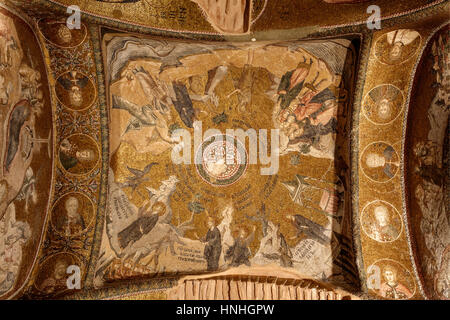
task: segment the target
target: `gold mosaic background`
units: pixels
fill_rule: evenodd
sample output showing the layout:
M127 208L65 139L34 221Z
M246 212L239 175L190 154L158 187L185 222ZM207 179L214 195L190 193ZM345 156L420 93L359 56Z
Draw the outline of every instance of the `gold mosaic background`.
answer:
M367 4L335 5L317 1L251 1L251 11L242 10L243 25L221 26L193 1L183 0L170 2L143 0L133 3L108 3L87 0L83 1L6 0L2 2L2 14L17 16L15 23L16 28L24 28L19 37L34 38L18 16L29 22L41 47L34 45L30 56L44 58L44 63L35 61L40 69L44 89L48 82L49 93L44 90L45 108L52 108L53 172L37 177L39 198L48 204L48 215L16 217L18 221L34 221L31 230L33 240L21 248L24 254L12 289L1 298L76 298L167 299L164 290L176 285L177 275L170 274L163 278L141 281L133 277L110 283L97 291L96 272L100 260L99 255L107 240L106 229L109 165L117 171L116 181L125 182L125 154L134 160L126 163L140 169L149 161L165 162L164 156L139 156L124 143L113 156L111 148L109 67L105 60L102 30L133 36L142 33L174 37L173 31L183 31L180 35L198 40L221 40L229 38L238 41L261 40L300 40L350 37L361 38L355 77L349 90L353 92L349 120L348 142L342 152L348 156L349 214L360 287L354 293L369 294L370 299L448 299L448 281L445 270L446 259L442 259L435 272L424 270L425 258L441 252L430 250L418 217L425 216L415 189L420 182L413 168L423 169L432 160L427 160L427 148L419 158L411 146L426 139L428 127L416 129L422 133L408 138L415 122L425 121L425 115L408 114L417 106L416 92L426 91L429 100L420 102L425 111L437 88L417 88L415 73L430 74L429 68L444 68L445 63L431 62L429 56L446 61L432 46L440 34L448 33L448 28L438 32L448 20L449 5L444 1L379 1L383 18L381 30L368 30L365 25ZM82 30L70 31L63 43L52 38L45 26L49 17L61 17L52 21L53 27L63 24L66 15L64 5L75 3L82 9ZM81 266L81 290L66 290L62 285L68 276L58 274L58 268L72 263ZM80 208L92 207L75 216L75 228L58 229L56 221L66 207L68 198ZM196 199L174 194L172 208L183 222L191 216L186 204L195 203ZM284 197L267 203L266 209L272 219L277 220L275 212L292 210L285 192ZM142 194L145 185L154 188L174 170L168 167L160 171L152 169L151 181L138 188ZM309 168L282 172L285 176L318 171L327 161L305 160ZM247 119L269 126L269 115L262 112ZM202 236L206 233L205 218L194 219L197 233ZM213 198L204 207L211 213L224 204ZM125 190L132 202L139 206L143 201L141 195ZM281 222L281 230L289 236L293 231L292 227ZM280 166L291 165L291 158L282 158ZM50 117L38 121L50 129ZM258 241L254 240L250 246L251 252L257 250ZM432 83L437 81L432 77L419 82ZM377 273L381 276L380 283L372 281ZM218 92L222 99L226 90L219 87ZM122 296L126 292L136 292L136 296ZM207 77L204 73L199 79L203 85ZM262 207L258 204L250 209L255 212ZM196 237L191 229L185 236ZM388 221L387 227L381 223L381 217ZM254 223L259 234L262 230L258 223ZM17 208L23 205L17 200L13 200ZM399 48L393 49L395 42L400 42ZM34 263L30 277L25 277ZM164 6L165 10L156 10L157 6ZM40 154L47 153L42 146ZM240 74L242 69L231 71ZM262 87L265 80L259 77ZM179 115L172 111L172 118ZM313 219L319 224L325 221Z

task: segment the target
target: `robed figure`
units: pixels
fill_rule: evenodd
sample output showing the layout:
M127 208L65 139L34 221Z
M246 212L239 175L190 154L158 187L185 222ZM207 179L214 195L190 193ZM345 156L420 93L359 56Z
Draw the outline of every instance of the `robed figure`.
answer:
M206 244L204 250L204 256L207 262L207 271L216 271L219 266L219 260L222 248L221 241L221 235L219 229L215 226L211 227L206 234L206 240L205 238Z

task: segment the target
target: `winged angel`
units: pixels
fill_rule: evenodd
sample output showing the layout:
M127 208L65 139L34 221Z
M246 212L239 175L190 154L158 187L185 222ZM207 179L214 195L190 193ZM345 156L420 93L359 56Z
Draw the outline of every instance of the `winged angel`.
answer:
M111 100L113 109L126 112L119 115L118 125L121 129L118 136L112 137L112 151L117 149L122 140L134 145L139 152L150 152L157 155L176 145L179 141L171 137L170 126L172 120L171 109L172 105L187 128L193 128L193 122L196 117L196 112L202 112L193 108L193 101L199 101L206 102L210 100L217 107L218 102L213 90L225 75L222 68L217 68L210 73L209 84L203 95L189 94L187 87L180 81L161 81L158 77L154 76L141 66L130 64L124 71L120 80L113 85ZM129 120L123 128L124 119Z

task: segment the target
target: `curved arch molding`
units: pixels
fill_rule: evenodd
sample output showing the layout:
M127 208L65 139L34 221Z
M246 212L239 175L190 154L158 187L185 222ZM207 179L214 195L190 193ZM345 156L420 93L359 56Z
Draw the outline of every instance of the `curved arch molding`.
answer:
M450 295L447 278L449 273L450 253L450 236L448 187L449 183L449 148L448 121L450 112L449 105L449 83L448 74L450 69L449 60L449 24L435 31L430 36L417 66L411 95L407 120L406 134L404 155L405 159L406 204L413 246L418 267L421 273L424 290L428 297L435 299L449 299Z
M13 298L24 287L30 276L33 267L36 263L43 233L45 229L50 198L53 166L53 150L52 101L44 57L37 37L32 28L24 18L0 4L0 65L0 225L1 230L0 249L0 299Z
M135 94L131 85L152 75L177 89L203 93L209 76L224 76L218 95L224 102L223 107L247 108L248 103L239 91L246 90L247 78L236 75L259 72L257 90L270 91L270 84L285 75L286 62L270 65L271 73L246 67L251 64L262 66L262 51L256 48L262 41L243 43L253 37L259 40L287 40L283 45L270 47L265 53L279 59L278 50L289 56L282 46L303 46L302 57L293 56L289 70L299 65L312 71L306 82L330 86L346 101L342 156L338 162L325 158L307 167L306 153L285 155L284 165L312 172L308 184L314 190L326 190L312 193L323 206L302 209L289 192L298 187L302 172L293 170L275 178L253 183L269 194L274 190L283 196L263 206L258 202L248 211L254 220L243 218L235 224L246 224L247 228L229 230L228 239L258 232L259 237L250 245L253 255L258 251L264 218L272 217L272 237L278 238L277 227L288 236L283 258L290 257L286 247L296 245L295 222L301 224L303 220L289 215L303 209L316 224L325 224L331 217L349 236L352 277L360 295L370 294L370 298L403 299L448 298L449 227L447 202L448 150L448 97L443 94L443 88L448 87L444 62L448 60L448 27L442 26L448 19L448 5L438 1L379 1L383 13L382 30L368 30L365 24L367 3L335 5L320 1L251 1L251 13L239 32L224 32L201 12L201 1L181 0L167 6L165 0L115 1L37 0L32 2L13 1L33 18L29 18L0 4L0 245L0 298L106 298L134 292L164 293L177 282L179 275L160 269L164 277L139 279L135 276L153 274L154 257L148 256L149 273L145 268L114 257L115 248L109 242L111 208L126 196L116 191L122 187L137 206L143 204L148 191L158 192L163 181L166 188L184 184L169 177L174 174L185 179L199 179L196 171L184 173L162 165L166 154L133 155L134 166L127 157L131 147L125 142L119 147L114 136L133 135L140 129L153 130L147 122L129 121L123 102L117 96L127 96L130 105L146 105L145 94ZM200 238L208 234L207 223L218 223L211 216L227 221L233 216L223 201L211 206L206 200L215 186L208 185L203 198L194 193L174 192L173 207L179 209L174 220L197 246L195 251L176 249L184 255L178 260L200 265L209 272ZM225 47L199 59L187 54L183 61L193 69L183 76L174 68L161 68L160 62L176 55L182 47L195 48L194 40L231 40L204 44ZM197 116L205 118L209 111L213 117L208 123L222 126L233 119L229 110L215 113L215 95L210 94L195 102ZM81 30L70 30L65 26L66 4L80 4L83 13ZM150 137L165 136L167 141L155 144L164 147L173 142L164 134L181 126L190 128L189 119L171 106L174 125ZM63 272L70 265L81 267L81 291L68 291ZM316 56L329 60L323 48L338 47L346 63L324 65ZM137 48L153 59L136 60L125 55L128 45L133 50ZM345 197L336 208L345 213L343 222L334 216L336 198ZM218 66L227 53L240 65ZM188 228L192 217L201 228L198 237ZM240 179L244 192L235 196L247 200L245 179ZM155 201L154 211L162 216L167 212ZM234 54L238 45L250 49L244 54ZM335 17L335 6L342 7L342 15ZM338 169L345 181L333 178ZM306 13L314 17L314 21L300 18ZM140 150L154 145L144 140ZM197 106L209 102L202 114ZM316 170L320 167L327 168L328 176ZM319 208L330 215L312 214ZM144 184L135 192L132 182ZM349 85L338 89L336 80ZM244 117L234 118L240 127ZM268 96L261 101L274 105ZM234 39L236 48L226 48ZM241 90L231 90L234 85L242 85ZM114 118L122 127L113 127ZM194 68L202 65L202 74ZM289 266L289 259L279 261ZM54 13L50 18L42 12ZM321 11L317 15L308 9ZM293 253L300 257L301 249ZM169 247L164 254L172 254Z

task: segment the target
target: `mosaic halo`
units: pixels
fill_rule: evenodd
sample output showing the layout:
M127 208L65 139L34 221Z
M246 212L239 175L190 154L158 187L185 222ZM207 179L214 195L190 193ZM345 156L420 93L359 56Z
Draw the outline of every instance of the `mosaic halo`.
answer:
M374 56L381 62L386 65L396 65L403 64L415 55L420 47L421 43L421 36L417 31L409 29L398 29L385 33L376 40Z
M74 48L78 46L83 43L87 36L87 30L86 26L82 23L80 29L69 29L66 24L66 21L60 21L49 19L40 19L38 22L39 31L40 31L44 38L52 44L60 48Z
M374 142L366 146L361 155L360 162L362 171L367 178L374 182L381 183L386 183L392 180L396 176L399 171L400 165L400 158L394 148L386 142L378 141L379 142Z
M98 145L92 137L84 134L74 134L69 136L62 141L59 147L59 164L63 171L72 175L79 176L88 174L94 170L98 163L100 158L100 151Z
M91 199L84 194L79 192L71 192L65 194L56 200L52 208L52 214L51 223L53 228L59 235L69 237L75 237L87 231L94 220L95 211L94 210L94 205ZM79 219L74 219L74 223L71 222L68 216L67 207L70 202L75 202L76 209L75 216Z
M371 289L370 291L374 292L386 299L406 300L413 297L416 291L416 286L411 272L402 264L394 260L387 258L376 260L368 269L371 270L379 270L381 278L380 281L380 287Z
M391 84L382 84L371 89L368 94L364 97L362 110L369 121L377 125L386 125L395 121L403 110L404 99L403 94L397 87Z
M403 230L403 225L402 220L397 210L388 202L381 200L377 200L370 202L363 208L360 220L364 233L370 238L375 241L382 243L394 242L399 238ZM385 216L384 221L381 226L377 224L377 219L374 215L379 215L378 212Z

